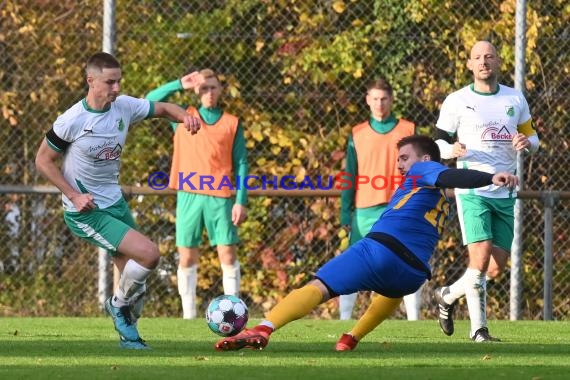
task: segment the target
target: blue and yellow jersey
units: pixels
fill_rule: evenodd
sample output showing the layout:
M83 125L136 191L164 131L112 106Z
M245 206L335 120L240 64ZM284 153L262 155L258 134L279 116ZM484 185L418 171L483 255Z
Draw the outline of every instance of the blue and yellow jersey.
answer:
M402 243L413 253L429 268L429 260L442 233L446 222L449 210L449 203L445 195L444 190L435 186L439 174L449 168L441 164L433 161L416 162L407 173L404 183L397 189L380 218L372 227L370 232L381 232L392 236Z

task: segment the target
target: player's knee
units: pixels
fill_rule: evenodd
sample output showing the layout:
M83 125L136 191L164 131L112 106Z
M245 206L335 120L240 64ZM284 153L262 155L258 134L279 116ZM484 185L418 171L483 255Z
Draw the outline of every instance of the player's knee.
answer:
M155 243L149 242L143 249L143 255L145 264L144 266L150 269L155 269L158 265L160 261L160 252L157 245Z

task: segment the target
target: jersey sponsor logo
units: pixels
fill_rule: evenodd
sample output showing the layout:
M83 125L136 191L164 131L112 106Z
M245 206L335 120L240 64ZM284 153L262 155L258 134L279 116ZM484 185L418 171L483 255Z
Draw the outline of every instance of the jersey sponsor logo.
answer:
M125 129L125 125L122 119L119 119L118 122L117 126L119 131L123 131Z
M116 139L114 138L106 138L102 143L95 145L89 146L87 149L89 153L99 152L100 151L106 148L117 145Z
M505 106L506 115L510 117L513 117L515 114L514 106Z
M491 127L484 130L481 136L481 141L488 142L512 142L513 136L509 131L506 126L501 127L503 128Z
M97 163L102 161L117 160L120 158L122 151L122 147L121 145L117 143L114 147L109 147L111 146L106 147L99 151L95 157L95 158L94 162Z
M474 112L476 112L475 106L467 106L466 104L466 108L472 110Z
M481 133L483 133L488 130L495 129L499 129L503 126L500 121L493 120L488 122L476 124L474 126L477 131L484 131Z

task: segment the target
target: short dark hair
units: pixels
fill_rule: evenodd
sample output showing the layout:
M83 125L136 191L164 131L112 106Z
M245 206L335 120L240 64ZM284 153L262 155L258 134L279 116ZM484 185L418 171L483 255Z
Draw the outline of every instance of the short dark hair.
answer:
M440 162L441 158L439 147L431 137L420 135L414 135L405 137L398 141L397 146L398 149L406 145L410 144L418 155L422 155L426 154L431 157L431 161Z
M367 87L367 92L373 89L383 90L384 91L388 92L391 97L393 95L393 91L392 87L388 81L386 79L382 78L377 78L369 83Z
M106 68L121 68L119 61L112 55L108 53L102 52L98 52L100 53L93 54L88 60L86 64L86 71L96 70L100 72Z
M203 77L204 79L215 78L220 84L221 82L221 81L218 75L214 70L207 68L199 71L199 72Z

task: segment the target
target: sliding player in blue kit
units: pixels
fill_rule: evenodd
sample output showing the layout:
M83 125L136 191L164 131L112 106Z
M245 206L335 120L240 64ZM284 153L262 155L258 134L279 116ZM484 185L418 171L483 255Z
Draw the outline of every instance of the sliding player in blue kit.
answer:
M398 169L406 177L403 184L392 196L384 212L367 235L342 254L329 261L317 271L315 278L306 285L291 292L271 310L260 324L251 329L247 329L233 337L226 337L216 343L215 348L221 351L238 350L243 348L262 349L267 345L271 334L288 323L303 317L320 304L334 297L359 291L373 291L377 293L368 309L352 331L342 336L336 346L337 351L353 350L362 338L389 316L400 305L403 296L415 292L431 275L429 260L443 231L449 207L443 188L475 188L491 184L514 187L519 183L517 177L507 172L491 174L469 169L451 169L439 163L440 155L438 146L431 138L424 136L408 136L398 142Z

